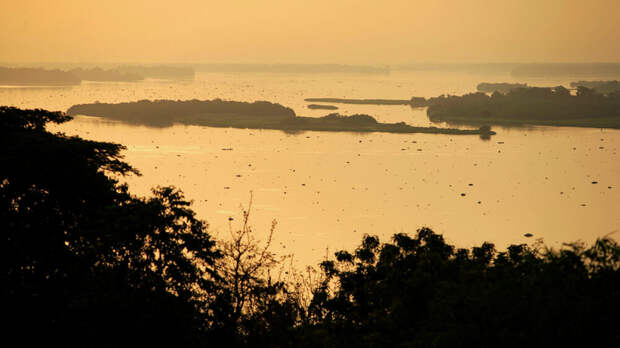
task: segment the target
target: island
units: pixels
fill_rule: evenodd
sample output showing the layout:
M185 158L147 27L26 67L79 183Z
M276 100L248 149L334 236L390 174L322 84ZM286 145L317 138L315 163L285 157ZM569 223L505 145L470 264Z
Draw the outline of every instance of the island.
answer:
M421 107L425 107L429 105L425 97L415 97L415 96L410 99L358 99L336 98L307 98L303 100L310 102L333 103L347 104L370 105L406 105L410 106L414 108Z
M72 73L56 69L50 70L39 68L18 68L0 67L0 85L9 85L42 86L65 86L78 85L82 82L79 77Z
M620 92L620 81L616 80L609 81L583 81L571 82L570 85L571 87L575 88L580 86L585 87L592 89L598 93L604 94L608 94L616 92Z
M309 109L313 109L332 110L337 110L338 108L338 107L331 105L312 104L310 104L306 107Z
M262 129L271 129L289 131L331 131L409 133L425 133L463 135L479 135L485 139L495 134L488 125L473 129L439 128L435 127L414 127L403 122L393 123L380 123L373 116L359 114L348 116L333 113L319 118L298 116L292 109L278 104L265 101L243 102L215 99L213 100L189 100L185 101L163 100L144 100L133 102L111 104L107 103L98 103L74 105L67 110L67 114L74 115L96 116L131 124L158 127L166 127L174 124L197 125L215 127L224 127Z
M496 91L505 94L516 88L526 88L528 84L512 83L488 83L484 82L477 85L477 91L487 93L492 93Z
M355 99L333 98L306 98L305 101L310 102L334 103L349 104L355 104L378 105L411 105L411 100L407 99L401 100L403 99Z
M429 99L427 113L430 120L434 122L448 122L454 124L464 124L477 125L481 124L502 125L541 125L607 128L620 128L620 93L600 94L591 89L581 86L577 87L577 92L574 96L570 90L562 86L548 88L532 87L512 89L506 94L496 92L489 96L482 92L468 94L461 96L442 96Z

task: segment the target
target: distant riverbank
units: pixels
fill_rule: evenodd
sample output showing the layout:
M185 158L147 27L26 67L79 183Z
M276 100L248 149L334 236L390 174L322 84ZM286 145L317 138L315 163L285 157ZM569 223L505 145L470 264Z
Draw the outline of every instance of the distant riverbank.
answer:
M0 85L29 86L35 85L48 86L67 86L78 85L83 81L114 82L132 82L141 81L146 78L150 78L174 80L193 80L195 74L193 68L189 67L157 66L121 66L111 69L103 69L98 67L86 68L79 67L67 70L36 68L6 67L0 67Z

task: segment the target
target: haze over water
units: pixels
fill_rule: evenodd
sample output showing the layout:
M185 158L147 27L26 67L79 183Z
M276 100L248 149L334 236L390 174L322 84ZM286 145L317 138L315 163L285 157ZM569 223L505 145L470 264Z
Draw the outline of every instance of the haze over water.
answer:
M565 127L494 128L498 134L489 141L467 135L306 132L292 134L273 130L234 129L176 125L168 128L132 126L86 117L78 117L55 130L90 139L117 142L127 146L126 160L142 172L143 176L126 178L134 194L147 194L154 185L175 185L194 201L194 207L200 217L210 222L210 231L226 238L230 216L234 225L240 221L240 205L247 206L250 190L254 196L251 221L259 235L267 234L271 219L277 219L275 252L294 254L302 264L314 264L326 255L325 247L332 251L356 246L363 234L377 234L385 240L396 232L414 232L417 227L429 226L456 245L466 247L488 240L502 247L512 243L530 243L541 237L549 245L578 240L589 241L620 229L619 157L620 131ZM132 83L88 83L66 88L0 88L2 104L28 108L63 110L77 103L134 101L142 99L222 99L243 101L268 100L293 108L299 116L322 116L329 112L307 109L303 98L317 97L409 99L412 95L425 97L473 92L478 82L525 82L533 86L567 85L572 80L518 79L500 74L479 75L454 72L396 72L388 74L349 74L199 73L194 81L177 82L154 80ZM342 114L367 113L381 122L404 122L414 125L446 126L429 122L424 110L401 106L338 105Z

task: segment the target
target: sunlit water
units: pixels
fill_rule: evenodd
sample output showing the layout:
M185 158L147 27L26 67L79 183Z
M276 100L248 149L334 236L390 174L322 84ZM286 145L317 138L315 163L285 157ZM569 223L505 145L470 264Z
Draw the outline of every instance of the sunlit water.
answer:
M225 129L181 125L168 128L137 127L86 117L78 117L67 124L53 129L91 139L117 142L127 145L126 160L141 171L143 175L126 179L134 193L144 195L155 185L175 185L183 190L200 216L210 223L210 231L220 237L227 237L230 216L234 228L240 221L241 204L246 207L252 191L255 198L250 220L257 234L264 237L272 219L277 220L274 249L279 253L293 253L301 264L313 264L339 248L355 248L364 234L377 234L385 241L396 232L413 232L421 226L429 226L460 247L467 247L489 241L503 247L511 243L530 243L541 237L550 247L578 240L589 241L608 234L618 239L620 222L620 161L617 153L620 146L620 131L566 127L494 128L499 133L487 142L476 136L457 136L430 134L409 134L310 132L291 134L273 130ZM523 82L539 86L568 85L570 80L514 80L511 76L424 72L420 73L393 73L389 75L277 74L200 74L192 82L148 81L133 83L88 83L68 88L0 88L0 105L63 110L76 103L133 101L143 99L222 99L243 101L268 100L292 107L299 116L319 116L329 113L323 110L308 110L303 99L308 97L391 98L407 99L413 96L430 97L445 93L460 94L474 91L478 82ZM415 125L430 125L424 110L398 106L338 105L342 114L367 113L384 122L405 122Z

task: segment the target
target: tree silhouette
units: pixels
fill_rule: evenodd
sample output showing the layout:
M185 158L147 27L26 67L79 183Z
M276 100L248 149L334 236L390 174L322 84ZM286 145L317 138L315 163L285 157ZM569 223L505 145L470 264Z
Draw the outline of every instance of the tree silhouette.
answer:
M7 285L5 289L6 313L10 319L10 332L17 333L26 328L69 346L104 346L171 342L191 345L197 342L199 329L208 323L208 312L198 311L197 303L204 307L205 294L213 294L217 275L212 266L219 255L204 223L196 218L180 192L172 188L157 188L152 198L139 198L131 195L114 177L139 173L121 159L122 145L92 141L47 132L44 125L49 122L61 123L71 119L63 113L0 107L0 152L3 163L0 172L0 227L7 242Z

